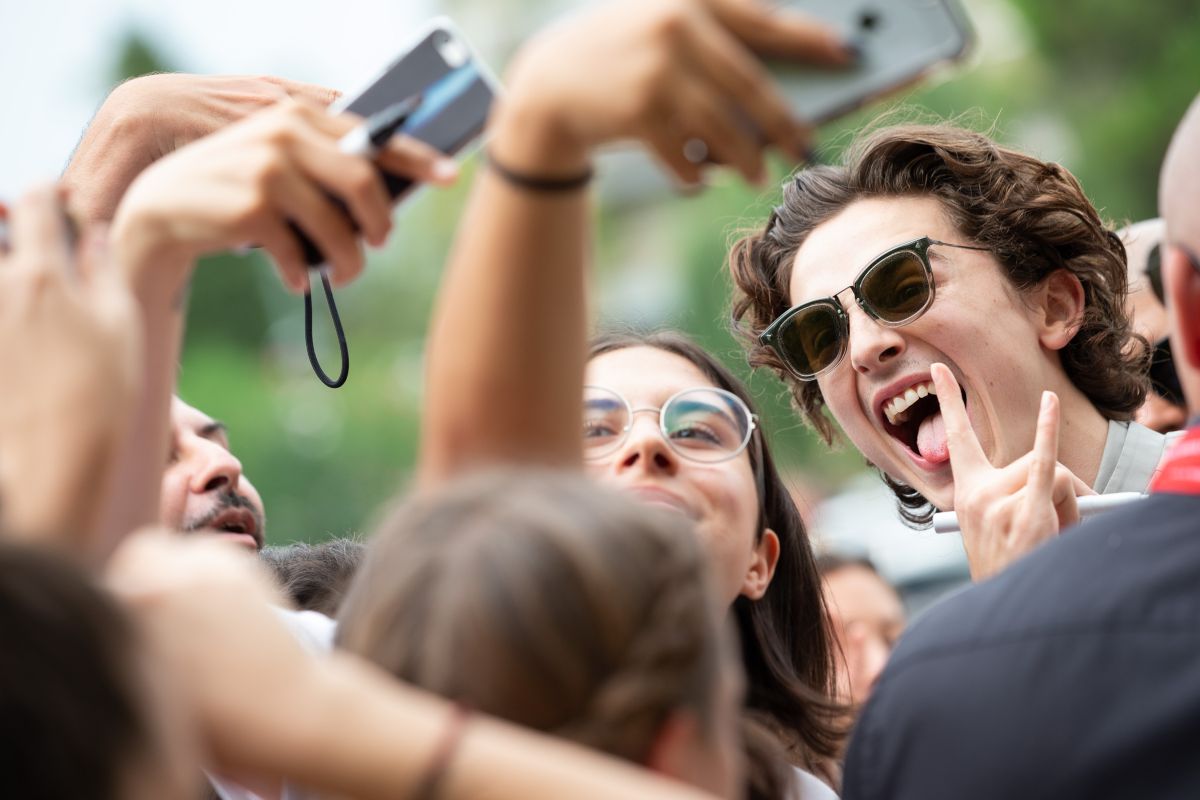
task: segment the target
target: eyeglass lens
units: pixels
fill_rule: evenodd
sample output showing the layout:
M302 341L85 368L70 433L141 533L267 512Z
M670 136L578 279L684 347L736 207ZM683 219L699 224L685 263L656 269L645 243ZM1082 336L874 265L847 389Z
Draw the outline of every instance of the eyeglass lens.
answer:
M749 435L751 423L747 409L734 395L719 390L698 388L673 396L662 409L635 409L634 414L656 410L660 415L660 427L673 450L686 457L698 461L721 461L741 451ZM583 429L584 454L587 459L601 458L615 453L624 441L632 425L629 407L621 396L610 390L589 386L585 391Z

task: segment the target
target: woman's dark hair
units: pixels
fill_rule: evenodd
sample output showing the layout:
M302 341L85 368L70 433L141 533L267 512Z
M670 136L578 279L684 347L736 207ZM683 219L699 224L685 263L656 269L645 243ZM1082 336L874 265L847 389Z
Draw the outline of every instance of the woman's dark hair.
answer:
M820 581L808 535L792 496L784 484L760 429L756 429L748 454L759 485L760 501L759 537L767 527L776 532L780 542L780 553L774 576L764 596L756 601L739 596L732 607L739 631L748 687L747 710L778 737L792 764L827 775L828 761L838 758L845 732L837 720L841 708L832 700L834 676L833 652ZM649 333L612 332L599 335L590 342L589 360L607 352L644 346L674 354L692 363L716 386L739 396L753 412L755 405L744 384L703 348L677 332L661 331Z
M150 756L152 737L135 661L134 630L113 601L89 582L82 572L53 555L0 543L0 743L0 795L49 800L84 797L117 800L125 796L126 783L136 758Z
M789 288L794 257L813 229L858 200L882 197L934 196L968 242L987 248L1004 268L1007 279L1019 292L1033 289L1055 270L1066 269L1081 282L1086 303L1077 333L1059 355L1067 376L1109 420L1128 420L1142 403L1147 389L1150 352L1145 340L1133 333L1124 306L1127 284L1126 255L1119 237L1108 229L1074 177L1061 167L1001 146L980 133L946 124L889 126L859 138L846 153L845 166L821 166L800 170L784 187L782 201L763 228L735 242L728 262L736 288L732 310L733 328L746 345L752 366L771 368L787 383L797 408L828 444L836 435L817 382L796 380L771 349L758 344L758 336L791 305ZM900 501L902 516L919 525L930 521L933 508L918 491L884 476Z

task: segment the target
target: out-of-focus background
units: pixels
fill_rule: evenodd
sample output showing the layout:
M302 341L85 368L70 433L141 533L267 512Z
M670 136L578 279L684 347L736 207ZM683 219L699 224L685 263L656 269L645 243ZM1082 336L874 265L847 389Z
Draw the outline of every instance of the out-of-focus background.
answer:
M267 504L269 542L276 544L366 532L383 501L406 485L416 452L424 335L431 302L474 165L474 157L457 189L419 192L400 208L392 241L371 257L366 277L338 295L354 365L346 388L332 392L318 383L305 360L301 302L280 290L270 265L258 255L215 257L200 270L193 290L180 388L184 399L228 423L234 449ZM305 0L47 0L37 3L2 0L0 15L0 75L4 76L6 110L0 130L0 198L14 196L29 183L59 174L89 119L111 87L124 78L153 71L276 74L353 91L388 62L422 21L439 13L451 16L499 75L520 41L544 22L579 4L543 0L344 0L334 3ZM1117 224L1154 215L1156 175L1170 132L1195 92L1200 71L1200 4L1187 0L1134 3L1124 0L965 0L979 39L975 57L937 82L821 130L822 157L833 159L852 131L897 104L958 118L1073 171L1104 215ZM728 283L722 266L728 242L737 229L761 223L778 196L778 184L763 192L724 178L702 197L680 198L640 162L619 154L602 166L595 299L604 323L680 327L719 354L740 374L747 375L739 349L726 330ZM818 535L835 549L869 555L920 606L925 591L966 575L958 540L906 529L897 522L888 496L849 446L831 454L799 424L771 375L752 378L769 434ZM775 162L775 174L781 181L794 165Z

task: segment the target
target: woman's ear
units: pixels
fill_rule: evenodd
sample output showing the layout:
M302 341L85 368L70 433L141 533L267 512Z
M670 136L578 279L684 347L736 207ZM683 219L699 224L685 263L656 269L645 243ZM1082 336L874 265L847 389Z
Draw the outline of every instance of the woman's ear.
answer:
M773 578L780 555L780 541L776 533L771 528L766 528L754 548L753 559L746 573L740 594L753 601L760 600L767 590Z
M1077 276L1065 269L1058 269L1043 279L1034 291L1033 298L1041 345L1051 350L1060 350L1067 346L1077 333L1082 321L1086 303L1084 290Z

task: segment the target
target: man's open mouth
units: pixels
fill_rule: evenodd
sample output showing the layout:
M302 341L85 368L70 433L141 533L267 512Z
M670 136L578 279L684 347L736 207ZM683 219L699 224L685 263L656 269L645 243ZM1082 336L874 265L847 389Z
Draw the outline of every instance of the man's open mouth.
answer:
M936 393L936 389L932 380L925 380L912 385L882 402L880 410L886 432L900 443L914 455L933 465L941 464L950 458L945 427Z
M259 526L254 514L248 510L240 508L230 508L223 511L204 524L204 529L226 534L247 536L253 541L256 547L261 546Z

